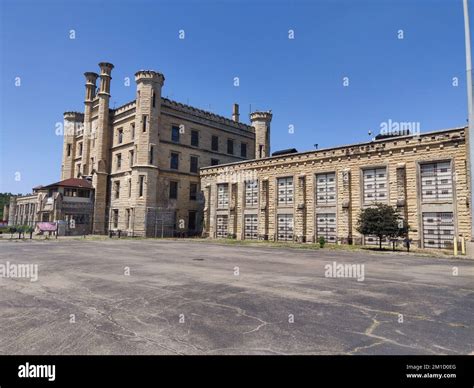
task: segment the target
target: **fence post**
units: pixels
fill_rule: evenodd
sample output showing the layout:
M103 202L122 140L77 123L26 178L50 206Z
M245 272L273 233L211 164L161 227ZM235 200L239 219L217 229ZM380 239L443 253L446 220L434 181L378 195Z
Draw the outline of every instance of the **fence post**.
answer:
M462 255L465 255L466 253L466 248L465 239L462 235L462 237L460 237L461 241L461 251Z
M454 256L457 256L458 254L457 238L458 237L454 237L453 245L454 251Z

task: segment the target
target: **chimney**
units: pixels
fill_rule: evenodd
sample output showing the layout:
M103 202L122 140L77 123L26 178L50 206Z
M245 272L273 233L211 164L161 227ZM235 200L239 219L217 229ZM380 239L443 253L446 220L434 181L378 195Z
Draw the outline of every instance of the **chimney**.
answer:
M111 72L114 67L111 63L104 62L100 62L99 65L101 71L100 76L100 83L99 94L105 94L110 96L110 88Z
M86 79L86 90L85 101L88 102L92 102L95 97L96 87L96 81L99 76L95 73L93 72L85 72L84 75Z
M234 103L233 106L232 120L236 122L239 122L239 105Z

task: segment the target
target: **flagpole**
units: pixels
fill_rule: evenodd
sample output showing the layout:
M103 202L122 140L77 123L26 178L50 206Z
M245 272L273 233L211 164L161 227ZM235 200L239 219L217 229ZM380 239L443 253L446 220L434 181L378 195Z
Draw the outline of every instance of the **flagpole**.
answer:
M468 107L468 132L467 136L469 149L468 151L469 171L469 183L470 199L469 203L471 216L471 241L473 241L474 233L474 192L472 189L474 178L473 158L474 152L474 128L473 105L473 95L472 72L471 52L470 35L470 29L468 9L468 0L463 0L465 35L466 65Z

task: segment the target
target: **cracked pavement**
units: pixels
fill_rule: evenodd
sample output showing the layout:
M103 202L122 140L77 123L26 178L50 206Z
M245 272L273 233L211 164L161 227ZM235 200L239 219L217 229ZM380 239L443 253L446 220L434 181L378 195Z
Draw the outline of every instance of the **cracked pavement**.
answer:
M0 241L0 263L38 264L38 282L17 278L0 278L0 354L199 354L474 354L474 261L423 257L402 254L355 252L335 250L310 250L226 245L199 241L153 240L64 240L54 241ZM341 264L365 264L365 281L347 278L326 278L324 266L334 261ZM459 267L459 276L453 276L453 267ZM124 275L125 267L130 267L130 276Z

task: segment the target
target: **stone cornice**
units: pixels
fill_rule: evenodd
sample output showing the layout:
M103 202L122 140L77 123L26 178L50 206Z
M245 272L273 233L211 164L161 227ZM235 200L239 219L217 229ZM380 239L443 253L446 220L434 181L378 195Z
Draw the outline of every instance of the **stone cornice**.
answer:
M181 103L166 98L162 98L162 108L165 107L184 113L214 122L215 123L219 123L241 130L249 131L253 132L254 130L252 126L242 123L233 121L232 119L222 116L197 108Z
M197 121L204 125L208 122L215 126L220 124L221 129L232 128L238 131L237 134L241 131L248 133L250 135L254 133L254 128L251 126L240 122L236 122L229 118L222 116L181 103L165 98L161 98L162 103L161 107L165 109L165 114L167 109L177 112L182 116L184 114L201 120ZM128 111L136 108L136 100L133 100L111 110L114 118ZM267 112L263 112L263 114L270 114Z
M392 153L396 150L402 153L415 152L425 150L427 146L439 145L444 147L444 143L454 143L455 146L460 143L465 143L465 127L451 129L431 132L415 135L402 136L368 142L325 149L314 151L309 151L286 155L282 155L260 159L256 159L240 162L234 162L216 166L202 167L199 172L202 177L222 173L255 168L276 168L284 165L299 164L315 164L316 161L322 163L326 160L330 161L339 161L350 158L359 158L363 156L371 157L372 156L382 157L386 153Z

